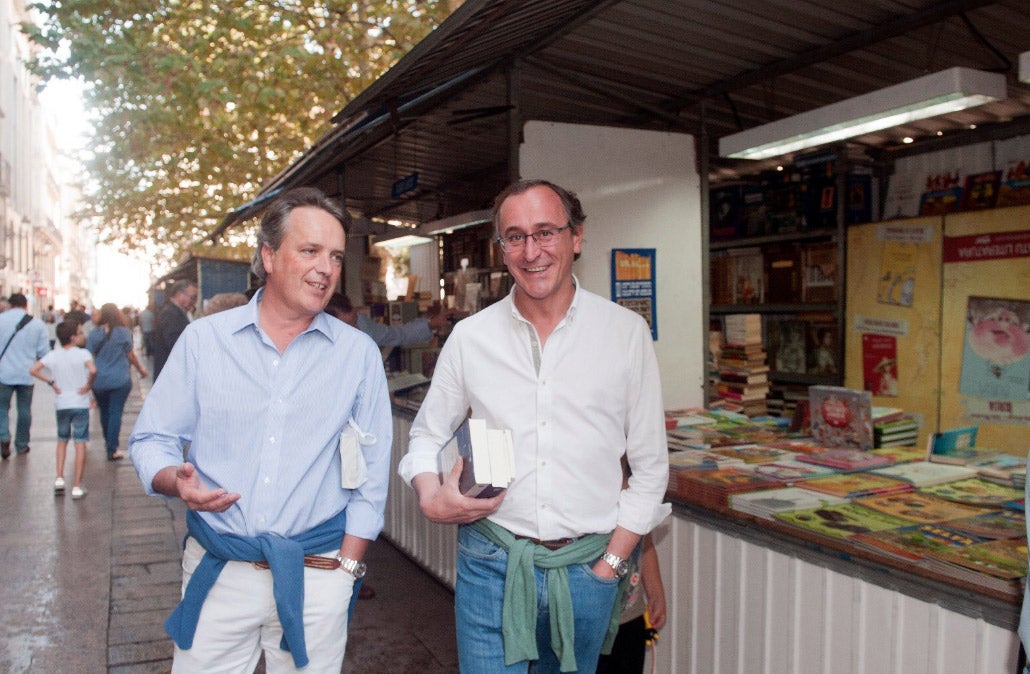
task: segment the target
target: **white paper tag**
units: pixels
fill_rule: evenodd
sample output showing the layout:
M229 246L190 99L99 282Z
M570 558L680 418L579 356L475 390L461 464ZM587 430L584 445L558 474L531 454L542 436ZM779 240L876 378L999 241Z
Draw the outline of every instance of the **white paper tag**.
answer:
M345 489L358 489L367 479L367 467L360 445L374 444L375 436L363 432L352 419L340 434L339 448L341 463L341 487Z

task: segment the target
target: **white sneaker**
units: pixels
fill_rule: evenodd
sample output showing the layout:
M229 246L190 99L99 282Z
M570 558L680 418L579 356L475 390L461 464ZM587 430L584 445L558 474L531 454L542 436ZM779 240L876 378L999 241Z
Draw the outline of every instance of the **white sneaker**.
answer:
M85 496L89 492L83 487L76 486L72 488L71 495L72 499L80 499Z
M56 477L54 484L54 489L55 493L59 494L63 494L66 485L63 477Z

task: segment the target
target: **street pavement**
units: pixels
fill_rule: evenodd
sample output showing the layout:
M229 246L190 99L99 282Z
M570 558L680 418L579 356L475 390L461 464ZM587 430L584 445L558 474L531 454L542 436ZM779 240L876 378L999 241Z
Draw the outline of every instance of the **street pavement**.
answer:
M67 490L64 496L54 495L56 427L52 392L47 386L35 386L30 451L0 463L0 672L11 674L59 672L125 674L170 672L173 646L162 625L180 597L181 545L185 530L184 509L180 501L145 495L130 461L106 461L97 413L91 413L89 452L84 479L87 495L76 501L70 496L74 450L70 446L65 475ZM436 674L457 671L453 617L453 595L384 540L369 547L367 583L376 590L375 598L359 602L350 632L344 672L414 672ZM149 385L137 379L127 404L122 433L123 449Z

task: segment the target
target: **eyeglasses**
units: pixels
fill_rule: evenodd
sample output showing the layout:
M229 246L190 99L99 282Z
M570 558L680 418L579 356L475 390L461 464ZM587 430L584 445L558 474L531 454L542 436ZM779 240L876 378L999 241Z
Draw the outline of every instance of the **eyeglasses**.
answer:
M532 238L537 245L543 248L550 248L557 244L559 234L564 231L572 227L572 223L568 223L562 227L541 229L533 233L517 233L506 236L501 236L495 239L505 252L512 252L521 250L525 247L527 239Z

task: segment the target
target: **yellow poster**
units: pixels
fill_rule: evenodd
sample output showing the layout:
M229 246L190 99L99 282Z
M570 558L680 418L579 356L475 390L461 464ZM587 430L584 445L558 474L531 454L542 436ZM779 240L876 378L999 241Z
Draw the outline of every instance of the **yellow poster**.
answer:
M880 303L909 307L913 304L914 297L916 266L916 248L915 244L892 241L886 241L883 245L881 260L881 267L876 300Z

